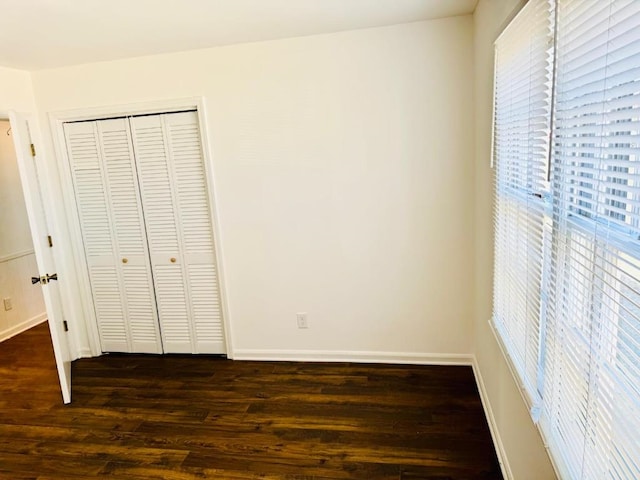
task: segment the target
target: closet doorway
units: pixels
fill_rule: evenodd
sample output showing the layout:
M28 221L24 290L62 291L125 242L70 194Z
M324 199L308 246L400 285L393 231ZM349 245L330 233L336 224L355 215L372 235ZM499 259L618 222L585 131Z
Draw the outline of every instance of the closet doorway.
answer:
M81 247L80 259L95 322L93 326L101 352L227 354L220 269L216 246L212 188L198 111L190 109L157 113L140 113L89 119L65 120L58 124L64 139L63 154L72 189L68 202L73 205L77 222L77 242Z

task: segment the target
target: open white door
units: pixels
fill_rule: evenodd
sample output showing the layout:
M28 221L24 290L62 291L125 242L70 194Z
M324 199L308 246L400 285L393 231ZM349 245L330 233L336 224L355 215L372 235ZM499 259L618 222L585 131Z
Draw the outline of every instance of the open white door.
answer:
M37 159L33 154L31 137L27 118L15 112L9 112L10 122L14 138L18 164L33 241L36 258L39 272L33 272L34 288L42 288L60 383L64 403L69 403L71 399L71 360L66 331L62 313L60 294L58 289L56 269L53 253L49 240L49 230L44 209L42 190L36 164Z

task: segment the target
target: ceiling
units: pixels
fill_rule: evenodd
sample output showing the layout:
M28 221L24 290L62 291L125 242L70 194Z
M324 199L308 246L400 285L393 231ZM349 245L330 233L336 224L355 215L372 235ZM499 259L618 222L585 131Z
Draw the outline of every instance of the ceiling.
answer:
M318 34L425 20L472 13L478 0L0 0L0 66L29 70L34 70L147 55L158 54L239 43Z

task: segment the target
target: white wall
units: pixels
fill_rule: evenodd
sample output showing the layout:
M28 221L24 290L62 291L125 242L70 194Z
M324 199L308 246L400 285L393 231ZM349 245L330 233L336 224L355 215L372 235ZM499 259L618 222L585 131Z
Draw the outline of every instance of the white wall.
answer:
M0 120L0 219L2 223L0 230L0 342L30 327L46 318L44 303L41 289L30 284L30 276L38 274L23 195L21 187L12 135L7 135L10 126L8 120ZM7 110L34 111L34 105L29 73L0 67L0 119L6 116ZM5 310L3 300L9 298L12 304L11 310Z
M521 0L480 0L474 14L475 106L476 157L475 176L475 302L474 347L483 385L495 425L505 452L513 478L519 480L537 480L554 479L555 475L538 431L534 425L488 323L492 313L493 251L493 222L492 215L493 201L493 173L490 167L493 78L493 43L504 26L521 4Z
M29 72L7 68L0 66L0 115L4 118L8 110L12 109L24 112L34 112L35 106L30 76Z
M33 250L33 246L25 204L19 174L12 134L9 130L11 125L8 120L0 120L0 210L2 214L2 227L0 231L0 258L24 251Z
M473 310L473 147L472 18L467 16L388 27L233 46L34 72L32 76L37 105L44 123L46 112L195 96L205 96L208 134L213 148L213 168L234 348L237 355L272 354L302 350L309 352L389 352L443 355L470 353ZM296 329L295 312L309 313L309 330Z

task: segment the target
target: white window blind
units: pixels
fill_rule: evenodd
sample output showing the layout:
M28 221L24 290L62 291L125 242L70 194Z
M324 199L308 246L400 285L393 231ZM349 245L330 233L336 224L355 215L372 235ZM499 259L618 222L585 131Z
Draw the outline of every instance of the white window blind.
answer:
M496 172L496 241L494 323L519 378L539 411L541 429L562 479L639 479L640 471L640 0L558 0L553 15L547 1L531 0L496 42L494 157ZM540 40L546 30L540 26L546 13L549 27L556 16L554 72ZM553 81L553 105L548 104L551 77ZM553 130L547 129L552 118Z
M640 162L640 3L636 0L558 0L556 95L552 158L553 235L545 345L542 427L564 476L577 479L640 479Z
M494 134L495 196L495 270L500 274L495 276L493 322L533 404L537 402L537 377L538 369L543 251L545 223L549 224L549 217L545 217L545 197L548 190L547 173L551 110L551 89L553 58L553 6L549 0L531 0L501 35L495 46Z

